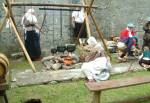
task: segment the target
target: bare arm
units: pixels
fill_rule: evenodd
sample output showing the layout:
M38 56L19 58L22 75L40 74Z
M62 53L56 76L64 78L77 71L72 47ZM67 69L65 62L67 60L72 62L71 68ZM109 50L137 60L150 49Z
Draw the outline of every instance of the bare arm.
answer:
M40 32L44 33L41 29L41 28L36 22L35 26Z

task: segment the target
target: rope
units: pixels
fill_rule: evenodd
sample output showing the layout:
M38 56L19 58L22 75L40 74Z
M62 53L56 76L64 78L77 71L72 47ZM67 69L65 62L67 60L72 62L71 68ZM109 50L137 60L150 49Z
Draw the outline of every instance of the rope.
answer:
M54 28L55 24L54 23L55 19L54 18L54 9L53 12L53 47L54 45L54 32L55 34ZM53 6L53 8L54 8L54 7Z
M61 42L63 41L62 30L62 10L60 10L60 30L61 38ZM62 44L63 43L61 43L61 44Z

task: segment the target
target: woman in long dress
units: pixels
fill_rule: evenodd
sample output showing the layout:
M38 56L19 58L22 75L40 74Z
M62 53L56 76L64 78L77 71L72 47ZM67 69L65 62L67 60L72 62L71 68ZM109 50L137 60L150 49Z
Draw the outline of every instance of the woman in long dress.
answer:
M36 18L34 9L30 8L32 9L28 9L28 10L22 18L22 23L24 31L25 30L24 34L25 46L29 55L32 60L40 60L41 58L41 54L40 41L40 37L39 32L40 28L37 23L37 18Z

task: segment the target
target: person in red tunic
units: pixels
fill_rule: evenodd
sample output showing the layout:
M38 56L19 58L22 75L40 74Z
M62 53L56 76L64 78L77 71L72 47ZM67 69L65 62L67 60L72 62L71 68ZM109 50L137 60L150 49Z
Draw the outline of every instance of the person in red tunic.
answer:
M130 23L126 25L128 26L127 27L121 31L120 36L120 41L124 43L125 43L125 44L127 47L124 51L120 57L123 58L128 52L128 55L133 56L132 52L131 51L132 46L136 46L136 43L137 39L135 39L136 33L134 30L134 26L135 28L134 24Z

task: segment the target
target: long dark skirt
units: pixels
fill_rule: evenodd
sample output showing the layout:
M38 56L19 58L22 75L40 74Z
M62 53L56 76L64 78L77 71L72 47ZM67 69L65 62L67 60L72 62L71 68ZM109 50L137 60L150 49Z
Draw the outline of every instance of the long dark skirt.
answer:
M29 55L32 60L33 60L37 59L41 57L41 53L40 42L40 38L38 32L37 34L35 30L31 31L27 31L25 35L25 46Z
M148 46L150 50L150 31L145 31L145 34L143 36L143 47L141 48L144 48L144 46Z
M75 23L74 33L74 37L78 37L79 34L79 38L87 38L87 34L85 22L84 24L83 23L79 23ZM84 25L83 28L80 34L79 33L82 26L82 24Z
M150 50L150 39L143 39L143 49L145 45L146 46L149 47Z

